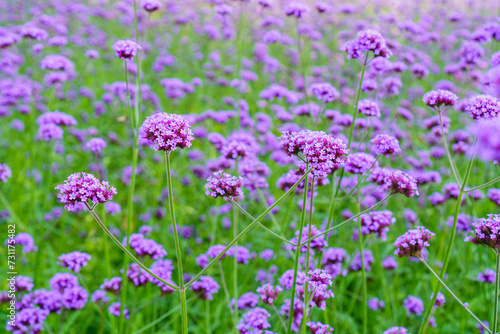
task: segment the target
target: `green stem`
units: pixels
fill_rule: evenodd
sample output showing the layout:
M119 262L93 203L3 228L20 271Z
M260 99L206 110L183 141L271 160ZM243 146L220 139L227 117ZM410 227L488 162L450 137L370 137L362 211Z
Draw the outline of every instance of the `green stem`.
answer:
M212 266L216 264L219 259L242 237L249 231L272 210L280 203L292 193L295 189L307 176L311 172L311 168L305 172L305 173L290 189L277 200L260 215L251 223L240 232L237 237L230 242L220 254L209 262L205 268L204 268L187 283L184 287L188 287L192 284L208 271Z
M447 269L449 262L456 235L457 222L465 187L470 175L474 158L473 156L469 161L465 177L460 189L459 195L458 195L455 207L453 223L451 231L450 241L448 243L444 259L443 260L443 265L439 275L442 280ZM437 293L439 292L440 286L439 281L435 287L433 291L433 296L430 303L427 305L425 314L418 333L423 334L428 324L431 314L433 306L437 298Z
M136 174L136 170L138 158L138 145L137 132L136 128L137 124L134 120L132 109L130 103L130 92L128 82L128 72L127 63L125 60L125 77L127 96L127 103L129 110L131 126L134 135L134 139L132 159L132 172L128 195L127 212L126 241L125 247L129 248L129 239L132 228L133 204L133 200L135 188ZM126 332L126 328L124 327L125 315L124 311L127 298L127 289L128 281L126 273L129 262L128 257L124 257L124 270L122 276L122 284L120 310L119 332L122 333Z
M481 189L493 184L499 181L500 181L500 177L498 177L493 180L476 187L465 190L464 192L472 192L472 191Z
M454 298L478 323L480 325L489 333L491 334L492 332L473 312L469 310L468 306L465 305L452 291L444 282L440 276L435 273L435 272L424 259L420 256L419 258L421 262L425 264L425 265L440 283Z
M25 229L25 225L24 224L17 215L7 199L4 195L2 191L0 189L0 199L3 205L7 210L10 214L14 221L18 224L19 224L22 229Z
M368 318L367 299L367 286L366 269L364 259L364 253L363 255L364 250L362 228L361 223L361 219L358 219L358 240L360 252L360 256L362 276L362 286L363 308L363 323L362 321L363 329L363 334L367 334L367 322ZM360 203L359 198L360 190L361 176L358 177L357 191L356 195L357 199L357 211L360 212Z
M186 300L186 296L184 286L182 256L179 237L178 232L177 225L175 217L175 210L173 196L173 189L172 184L171 173L170 154L165 151L165 157L166 173L168 188L168 198L170 215L170 219L173 226L174 241L175 245L179 276L180 296L182 308L181 307L182 315L181 313L182 323L182 333L187 334L188 333L187 316Z
M443 139L443 144L444 144L448 159L457 184L460 184L460 178L456 169L453 161L451 155L448 145L444 130L442 119L442 114L440 110L438 110L439 119L440 123L441 134Z
M495 295L494 306L493 329L493 333L497 333L498 323L498 303L499 297L500 277L500 254L496 254L496 276Z
M306 213L306 209L308 186L308 179L306 179L304 188L303 199L303 205L302 212L298 232L298 240L295 253L294 264L294 272L290 303L288 320L287 325L287 333L291 333L291 330L294 313L294 305L295 299L297 278L299 262L301 244L302 236L302 231L304 226Z
M263 224L259 222L258 224L259 226L260 227L269 233L280 239L284 242L293 245L297 245L295 244L284 237L276 233L265 226ZM243 213L248 217L253 220L255 219L254 217L245 210L236 202L232 199L229 200L233 203L232 204L239 208L239 210Z
M161 282L165 284L175 290L180 291L178 287L166 281L158 276L154 273L141 262L136 258L134 256L126 247L122 245L105 225L89 204L85 203L89 212L99 225L106 233L122 250L127 255L144 270L149 274Z
M237 321L238 318L238 309L237 305L238 297L238 270L237 251L238 243L236 242L233 247L234 251L233 268L233 294L235 303L234 308L234 316ZM237 238L238 226L238 210L237 208L233 206L233 220L232 224L233 230L233 239ZM237 333L239 331L235 329Z
M352 113L353 119L352 123L350 127L347 148L349 149L352 141L353 133L358 113L358 104L360 99L361 91L362 84L368 61L369 52L367 52L363 63L362 68L361 74L357 89L356 100L355 104L354 104ZM334 195L332 199L332 204L331 204L328 218L327 229L328 230L333 220L335 207L336 198L337 198L342 180L344 175L344 169L341 169L336 189Z
M307 324L308 312L310 305L308 294L308 285L307 282L304 286L304 313L302 321L303 328L301 333L305 334L307 330ZM309 211L309 218L308 239L310 240L312 232L313 209L314 189L314 176L311 181L311 195ZM307 242L306 261L305 271L308 272L309 268L309 262L311 245L311 241ZM306 207L306 203L304 201L303 206L304 212ZM312 298L314 296L314 292L311 295Z

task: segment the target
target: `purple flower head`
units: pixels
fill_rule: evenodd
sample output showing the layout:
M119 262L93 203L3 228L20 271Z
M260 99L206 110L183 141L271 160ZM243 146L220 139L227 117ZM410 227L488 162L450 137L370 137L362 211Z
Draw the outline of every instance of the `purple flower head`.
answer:
M289 290L291 289L293 285L293 281L294 271L293 269L289 269L291 270L287 270L279 279L279 283L286 289ZM306 280L306 275L305 273L301 271L297 271L297 284L300 285L304 284Z
M7 181L7 179L12 177L12 172L8 165L5 163L0 163L0 181L6 183Z
M340 95L336 88L334 87L329 83L314 83L310 85L310 90L315 96L318 100L320 100L325 103L332 102L336 100Z
M88 262L91 258L89 254L77 251L74 252L63 254L58 257L59 261L56 263L71 270L76 273L78 273L82 267L87 266Z
M489 283L491 284L495 282L496 274L495 270L489 269L488 268L483 271L485 272L480 272L477 277L477 280L485 283Z
M434 306L435 307L440 307L444 305L446 301L445 296L440 292L438 292ZM434 298L433 297L433 294L431 294L430 299Z
M50 277L49 284L51 289L58 292L62 293L66 290L65 289L77 287L79 286L78 279L75 275L67 273L56 273L51 279Z
M498 117L500 113L500 103L495 97L487 95L478 95L468 100L467 105L465 109L473 119L479 120L483 119L494 118Z
M386 156L393 155L399 153L401 150L399 145L399 141L394 137L390 135L384 134L379 134L369 141L373 144L373 153L376 155L380 155L382 154Z
M423 102L428 106L440 110L443 108L455 105L459 98L453 93L447 90L439 90L433 90L426 93L423 97Z
M61 203L65 204L64 208L69 211L76 211L76 205L79 203L87 204L91 200L94 206L98 203L104 203L109 200L112 200L113 195L117 193L116 188L109 186L109 182L97 180L94 175L81 172L72 174L65 180L63 184L56 186L55 189L61 191L57 196Z
M419 257L424 247L430 246L429 241L435 234L426 229L422 226L416 226L416 229L409 230L399 237L396 240L393 244L396 248L394 254L400 257Z
M383 301L376 297L373 298L367 301L368 308L373 309L371 310L376 311L385 307L385 303Z
M383 268L388 270L392 270L396 269L398 265L397 264L396 260L391 256L387 256L389 257L384 258L382 262L382 264Z
M54 124L44 124L39 127L37 134L37 139L39 140L43 140L48 142L54 139L56 140L64 138L63 137L63 132L62 128Z
M375 260L373 256L373 254L371 250L364 250L363 253L363 260L366 271L371 271L371 264L373 264ZM361 254L357 253L349 267L350 271L358 271L362 269Z
M360 152L349 154L345 168L346 171L353 174L363 174L367 171L372 167L378 167L378 163L375 158L370 154Z
M24 253L28 253L35 252L39 249L34 245L34 240L32 236L30 234L22 232L23 233L18 233L14 238L16 246L17 245L21 245L23 246L22 251ZM5 246L6 245L10 244L7 242L11 239L7 239L5 242Z
M236 177L222 171L218 171L208 178L205 186L206 190L206 195L211 196L215 198L222 197L226 199L230 199L239 200L243 198L242 185L242 177Z
M85 143L85 148L89 150L93 153L100 153L106 146L107 145L105 140L101 138L96 137L91 139Z
M399 193L404 195L409 198L419 194L416 181L413 177L402 171L398 170L392 170L389 176L386 180L385 185L391 192L395 193Z
M212 278L208 276L201 276L200 278L191 285L191 290L199 294L202 300L213 300L213 294L217 293L220 287L218 283Z
M487 218L481 218L471 225L473 225L472 234L466 237L465 240L467 242L471 242L477 245L485 245L491 248L496 252L500 252L500 215L489 214Z
M160 0L141 0L139 6L148 12L152 12L156 11L160 8L162 4Z
M285 15L289 16L293 16L298 19L302 18L308 11L309 7L305 4L297 2L290 2L284 9L284 11Z
M259 293L262 300L264 304L270 305L274 304L273 303L276 299L278 295L282 290L282 288L278 285L274 288L271 284L266 284L261 287L256 288L258 293Z
M138 50L143 48L140 45L130 40L117 40L112 47L112 48L115 52L116 56L120 58L125 60L128 59L133 59L133 57L137 55Z
M19 275L15 277L15 282L16 292L31 291L34 287L33 280L31 277Z
M56 71L64 71L70 73L74 72L74 63L69 60L69 59L62 55L49 55L47 56L41 60L41 69Z
M267 319L271 316L268 311L260 307L256 307L245 313L239 323L236 327L240 333L262 333L262 329L263 330L272 326Z
M382 211L372 211L366 214L361 215L359 218L361 221L361 231L363 235L374 234L376 235L384 241L386 240L387 234L389 230L389 226L391 226L396 222L396 218L394 218L392 212L388 210L384 210Z
M341 48L342 51L346 52L348 58L362 58L364 55L364 53L373 52L374 57L380 57L389 58L392 54L392 53L387 45L385 40L379 32L374 30L370 30L359 31L356 38L352 40L347 41Z
M134 284L136 286L143 286L150 282L150 278L152 278L153 277L149 274L137 264L136 263L132 263L128 266L126 274L128 278L128 280Z
M381 116L379 103L375 100L371 99L363 99L358 102L358 113L360 113L366 115L366 116L379 117Z
M383 332L383 334L410 334L406 328L402 327L392 327Z
M112 216L116 215L116 214L121 212L121 208L120 204L117 203L112 201L109 201L104 204L104 206L105 210Z
M15 321L11 322L12 321L7 322L6 330L12 332L16 334L31 333L36 334L41 333L44 329L43 324L50 312L37 307L35 308L25 308L17 312Z
M107 292L116 293L117 293L122 290L121 289L122 278L120 277L113 277L110 279L105 279L103 284L101 284L100 288Z
M106 304L110 301L110 297L108 295L107 297L106 291L99 289L98 289L91 294L91 298L94 303L99 303Z
M48 32L46 30L42 29L30 24L25 24L25 25L21 27L20 32L21 36L25 38L29 38L34 39L38 41L42 41L47 39L49 36Z
M120 302L115 302L108 306L108 310L110 313L112 315L116 317L120 317L121 313L121 306ZM123 312L125 319L128 319L129 317L129 313L127 308L124 308Z
M403 306L407 311L407 315L415 314L416 315L420 315L424 310L424 306L423 302L420 298L410 295L403 301Z
M140 129L141 136L151 141L154 149L164 151L168 154L178 148L192 147L191 146L194 139L191 127L184 117L180 115L163 113L160 112L147 117Z
M310 329L310 333L313 334L333 334L334 328L326 324L322 324L321 322L307 322L307 325Z
M313 271L308 271L308 276L306 277L306 281L310 285L317 288L327 288L327 287L332 285L332 277L324 270L317 268Z
M62 294L62 306L66 309L72 310L76 310L84 308L89 296L87 290L79 286L75 286L77 287L66 288Z
M252 292L248 292L242 295L241 295L237 302L237 305L238 309L250 309L254 307L258 304L259 299L258 295Z
M36 122L40 126L48 124L52 124L60 126L73 126L77 124L77 123L76 119L72 116L62 112L55 110L57 111L49 112L45 112L41 115L38 118Z
M129 238L129 246L134 250L137 255L141 257L150 256L154 260L161 259L167 255L167 253L163 246L159 244L154 240L145 238L143 234L137 233L132 233ZM127 240L126 241L126 236L121 243L125 245Z
M224 158L231 159L235 159L248 157L253 158L259 153L260 147L253 135L248 132L244 131L238 131L231 134L224 143L221 148L221 153Z
M288 156L297 155L301 153L312 169L312 174L319 177L329 174L345 163L346 157L348 151L347 146L343 140L339 139L320 131L302 130L298 132L284 132L279 139L283 148L286 152Z

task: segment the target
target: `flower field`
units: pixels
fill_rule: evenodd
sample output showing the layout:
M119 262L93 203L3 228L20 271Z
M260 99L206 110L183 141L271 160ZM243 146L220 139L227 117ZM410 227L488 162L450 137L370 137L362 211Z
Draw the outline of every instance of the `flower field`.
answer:
M500 4L495 1L415 1L163 0L21 1L0 1L0 220L3 261L0 305L6 333L98 333L137 334L141 333L344 334L499 333L500 250Z

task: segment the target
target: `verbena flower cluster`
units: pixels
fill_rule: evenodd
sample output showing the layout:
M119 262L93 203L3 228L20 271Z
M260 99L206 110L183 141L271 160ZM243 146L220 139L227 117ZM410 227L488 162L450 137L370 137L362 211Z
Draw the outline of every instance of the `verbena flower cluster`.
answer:
M98 203L104 203L109 200L112 200L113 196L117 193L116 188L110 186L108 182L98 180L94 175L82 172L78 173L72 174L66 179L64 183L55 187L55 189L60 191L57 197L61 203L65 204L64 208L69 211L76 211L78 202L85 204L90 202L94 205Z
M194 139L193 133L189 124L183 116L179 115L163 113L156 113L147 118L141 126L140 131L141 136L151 142L154 149L163 151L167 153L174 151L178 148L184 149L182 148L190 147Z

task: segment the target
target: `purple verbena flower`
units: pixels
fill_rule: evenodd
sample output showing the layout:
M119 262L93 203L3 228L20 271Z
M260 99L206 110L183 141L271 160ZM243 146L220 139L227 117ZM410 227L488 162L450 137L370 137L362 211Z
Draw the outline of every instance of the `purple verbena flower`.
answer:
M77 251L74 252L63 254L58 257L59 261L56 263L71 270L76 273L78 273L82 267L87 266L88 262L91 258L89 254Z
M394 254L400 257L417 257L421 256L421 252L424 247L430 246L429 241L435 234L431 232L423 226L416 226L416 229L409 230L399 237L396 240L393 244L396 248Z

